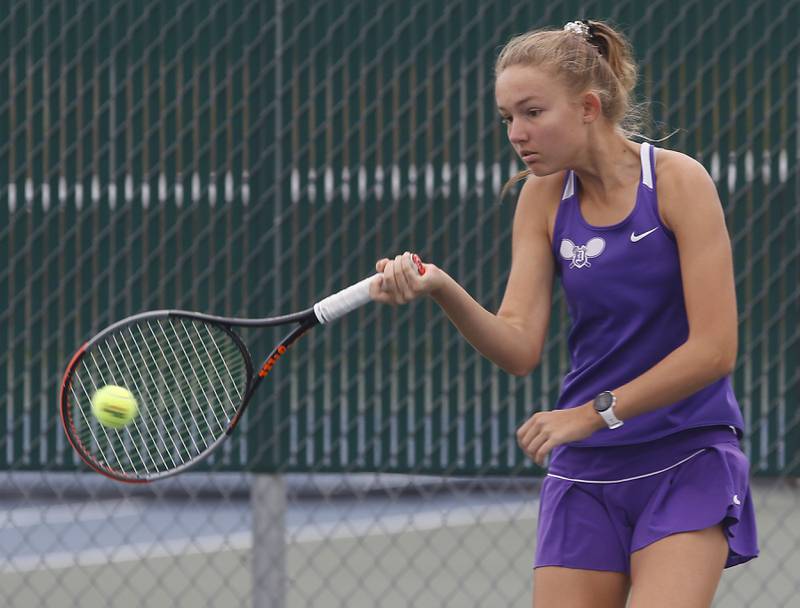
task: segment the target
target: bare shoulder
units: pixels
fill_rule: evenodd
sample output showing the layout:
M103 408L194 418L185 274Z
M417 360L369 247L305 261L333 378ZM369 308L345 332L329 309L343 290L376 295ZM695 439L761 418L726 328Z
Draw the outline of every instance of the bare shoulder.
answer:
M660 148L657 153L656 168L656 185L660 214L667 227L674 231L681 218L687 217L687 207L706 206L721 207L715 184L705 167L698 161L690 156L680 152Z
M670 180L679 180L682 178L688 178L704 176L710 178L704 166L698 161L692 157L681 152L672 150L659 148L657 154L657 162L656 164L657 174L659 178L663 176Z
M533 175L528 176L521 190L518 200L515 215L518 222L538 232L544 230L550 242L552 241L555 219L560 201L565 173L562 171L551 175L540 177Z

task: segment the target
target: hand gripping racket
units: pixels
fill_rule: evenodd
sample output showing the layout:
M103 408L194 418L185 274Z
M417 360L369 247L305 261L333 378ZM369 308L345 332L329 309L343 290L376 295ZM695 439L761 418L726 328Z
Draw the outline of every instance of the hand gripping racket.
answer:
M208 456L232 433L258 387L291 345L314 326L331 322L369 302L369 286L376 274L322 300L309 309L288 315L261 319L228 318L178 310L159 310L134 315L107 327L82 346L71 359L64 375L60 392L61 420L68 439L81 458L97 472L122 482L148 482L182 472ZM138 414L129 424L118 429L101 424L92 413L92 397L98 389L110 385L124 387L133 394L138 404ZM252 356L232 327L266 327L293 324L293 329L275 346L258 370L254 369ZM424 275L425 268L415 255L418 271Z

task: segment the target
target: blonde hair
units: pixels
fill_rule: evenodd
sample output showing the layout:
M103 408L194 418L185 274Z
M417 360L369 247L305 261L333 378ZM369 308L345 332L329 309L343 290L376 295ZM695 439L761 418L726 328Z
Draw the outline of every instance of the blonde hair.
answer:
M600 97L603 115L629 138L638 134L645 122L644 107L633 102L633 92L637 82L638 69L633 54L632 46L626 37L606 22L598 21L583 21L570 23L570 29L552 30L535 30L512 38L501 51L495 63L495 78L506 68L517 65L540 67L546 70L566 86L568 91L576 95L589 90L594 92ZM501 198L509 188L530 174L529 168L508 181L503 188Z

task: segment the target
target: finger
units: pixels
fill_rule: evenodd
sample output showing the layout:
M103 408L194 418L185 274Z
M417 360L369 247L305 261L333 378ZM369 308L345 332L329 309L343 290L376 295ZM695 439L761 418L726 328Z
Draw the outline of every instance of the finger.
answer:
M403 294L403 287L402 283L403 277L403 266L397 262L397 255L393 260L389 260L389 262L386 266L391 269L389 280L390 282L388 290L392 297L392 304L405 304L406 300L405 296Z
M413 299L413 295L409 283L407 274L408 270L407 262L403 259L405 254L396 256L395 261L396 272L395 275L398 287L399 294L402 299L401 303L405 303Z
M412 261L416 266L418 272L420 276L425 275L426 269L419 256L416 253L412 255Z
M516 432L516 436L517 442L520 448L524 449L525 439L529 431L534 423L534 418L535 417L531 416L522 423L518 428Z
M535 454L533 458L538 465L543 466L549 454L555 446L555 442L548 440L543 445L539 447Z
M530 418L522 435L522 440L523 445L527 446L539 435L543 433L543 422L540 416L535 415Z
M382 258L376 262L376 271L379 272L383 272L384 269L386 265L389 261L388 258Z
M401 262L398 268L402 269L398 274L399 282L405 302L409 302L413 300L417 297L416 284L418 273L416 267L411 260L411 256L410 252L405 252L400 256Z
M387 304L385 305L395 306L396 304L392 297L385 293L380 293L374 301L381 304Z
M387 303L386 296L383 290L382 283L383 285L383 276L379 274L369 285L369 295L371 300L382 303Z
M402 255L404 262L408 268L412 270L415 275L419 275L419 266L414 260L414 256L410 252L406 252Z
M414 299L419 295L420 287L419 283L420 279L419 268L413 261L413 256L410 252L406 252L402 255L404 264L403 263L404 276L407 282L408 288L407 294L409 299Z
M386 265L383 272L384 280L384 291L390 295L392 303L395 304L401 303L399 300L400 297L399 292L399 288L397 282L397 270L395 261L390 260Z
M531 458L534 459L536 455L541 448L549 439L548 435L542 432L538 432L528 440L525 444L524 452Z
M524 443L524 439L526 435L530 425L530 419L528 419L519 426L516 431L516 438L518 445L522 448Z

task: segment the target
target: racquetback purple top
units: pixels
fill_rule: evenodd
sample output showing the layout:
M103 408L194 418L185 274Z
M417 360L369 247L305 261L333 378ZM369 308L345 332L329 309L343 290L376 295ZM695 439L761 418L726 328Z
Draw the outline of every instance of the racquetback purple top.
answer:
M614 225L599 227L587 224L579 209L580 184L574 172L568 170L554 228L553 251L572 323L568 340L572 368L564 377L561 394L554 409L575 407L593 400L599 392L619 388L648 370L687 340L688 329L676 238L660 220L657 208L655 162L655 148L644 142L641 146L642 171L634 209L625 219ZM740 437L743 427L742 415L733 391L729 375L682 400L628 420L617 430L602 429L583 441L568 444L573 447L614 446L652 441L686 429L723 425L735 427Z

